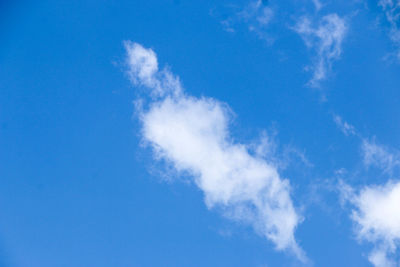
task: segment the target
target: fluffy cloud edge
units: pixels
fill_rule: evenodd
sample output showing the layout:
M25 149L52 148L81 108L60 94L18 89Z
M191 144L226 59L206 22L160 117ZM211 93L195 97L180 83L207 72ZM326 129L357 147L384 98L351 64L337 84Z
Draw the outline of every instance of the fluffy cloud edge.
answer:
M343 182L340 183L340 189L342 198L352 205L351 218L355 226L355 233L360 241L366 241L373 244L374 248L370 253L368 257L369 261L376 267L380 267L397 266L393 257L398 249L398 245L400 241L400 181L389 180L386 184L380 185L373 185L365 186L356 193L356 190Z

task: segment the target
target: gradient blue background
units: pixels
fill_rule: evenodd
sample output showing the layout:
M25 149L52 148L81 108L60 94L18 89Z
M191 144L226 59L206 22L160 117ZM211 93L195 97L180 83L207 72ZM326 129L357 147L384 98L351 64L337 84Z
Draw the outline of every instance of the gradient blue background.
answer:
M381 14L374 1L366 1L366 6L348 1L327 1L321 15L335 12L348 18L350 29L343 46L343 56L334 65L330 78L318 90L304 86L312 75L303 69L311 63L312 53L297 34L289 29L299 14L316 14L311 1L274 1L279 13L266 32L277 40L270 45L247 30L246 22L235 23L235 33L225 32L220 21L234 15L230 3L244 8L248 1L108 1L104 0L4 1L0 2L0 266L34 267L75 266L298 266L298 262L288 254L276 252L270 242L258 236L250 229L222 218L217 212L206 210L201 192L193 185L181 182L166 182L161 178L164 166L152 160L150 150L140 145L140 125L133 115L133 103L136 93L124 73L124 40L132 40L154 49L161 65L168 64L174 73L179 75L188 93L197 96L209 96L228 103L236 115L232 128L233 136L242 142L256 139L264 129L277 131L277 139L282 146L289 144L303 151L313 166L309 167L295 161L282 175L292 180L294 204L303 209L305 220L295 232L299 242L316 266L370 266L365 256L371 246L356 241L347 212L341 208L336 194L323 182L335 176L335 170L342 168L359 171L360 175L348 178L351 184L386 181L386 177L364 172L360 166L359 139L342 135L332 120L333 114L339 114L354 125L366 136L376 136L382 143L395 147L400 146L399 85L399 65L381 59L394 48L384 28L375 26L375 18ZM324 94L328 101L321 101Z

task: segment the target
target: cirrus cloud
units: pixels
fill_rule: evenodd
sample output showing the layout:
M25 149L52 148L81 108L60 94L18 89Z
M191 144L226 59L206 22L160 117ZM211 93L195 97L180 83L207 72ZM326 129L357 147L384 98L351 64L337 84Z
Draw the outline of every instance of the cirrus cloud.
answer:
M346 21L335 13L334 13L323 16L320 20L317 25L313 27L311 20L307 17L302 17L297 23L293 29L301 36L308 48L312 49L316 54L313 65L310 68L314 74L308 84L313 87L318 87L320 82L325 79L332 67L332 63L336 60L340 58L342 51L342 44L348 28Z

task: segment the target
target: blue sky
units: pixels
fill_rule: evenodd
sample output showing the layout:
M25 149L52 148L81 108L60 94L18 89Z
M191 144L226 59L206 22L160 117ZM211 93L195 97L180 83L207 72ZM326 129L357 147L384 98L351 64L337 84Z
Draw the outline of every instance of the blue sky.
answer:
M5 1L0 3L0 266L341 266L400 266L400 260L400 118L398 109L400 97L400 1L382 0L212 1L155 0L139 1Z

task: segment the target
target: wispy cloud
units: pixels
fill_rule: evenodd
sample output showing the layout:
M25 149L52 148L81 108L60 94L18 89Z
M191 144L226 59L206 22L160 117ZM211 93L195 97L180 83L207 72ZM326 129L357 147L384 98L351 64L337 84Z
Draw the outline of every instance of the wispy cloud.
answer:
M398 0L380 0L378 3L379 5L382 9L385 14L386 19L390 25L390 31L389 35L391 39L394 43L397 46L398 50L396 53L396 57L400 60L400 31L399 27L400 21L400 1Z
M222 210L223 214L232 219L252 225L256 232L264 236L273 242L278 250L292 251L301 261L306 259L304 253L295 240L294 233L302 218L295 209L290 196L290 185L288 180L281 178L276 167L255 151L252 152L248 145L234 142L230 134L229 125L231 111L226 104L211 98L197 98L186 94L183 90L178 78L167 70L158 70L157 58L153 50L144 47L136 43L126 42L125 46L128 56L128 73L134 83L148 88L152 97L148 107L140 110L140 116L143 138L153 149L155 157L167 161L179 172L188 174L192 177L195 184L203 191L207 207ZM268 149L269 145L264 142L259 152Z
M367 186L357 192L348 185L342 184L342 190L344 198L354 207L351 217L355 223L357 236L362 241L372 242L375 246L373 250L369 255L368 259L375 267L393 267L398 266L393 258L398 250L398 245L400 241L400 182L390 181L383 185L379 185Z
M334 114L333 119L338 128L341 130L343 134L347 136L351 135L355 135L356 134L355 127L352 125L343 120L340 116Z
M244 7L237 8L238 10L231 16L222 20L221 23L226 31L231 32L235 32L235 24L240 23L245 23L249 31L253 32L261 39L265 40L270 43L273 39L267 34L266 29L273 19L275 15L275 13L270 5L268 5L268 1L256 0L257 1L252 1Z
M309 82L309 85L313 87L318 87L321 81L327 78L328 72L332 69L332 62L340 58L342 51L342 44L348 28L346 20L334 13L322 17L315 27L309 17L302 17L297 23L293 29L302 37L307 47L313 50L316 54L313 65L309 67L313 72L313 76Z
M400 154L396 151L391 152L383 146L376 143L374 139L371 140L363 138L362 143L362 152L364 164L368 167L370 166L374 166L382 170L387 173L392 174L396 167L400 166Z
M323 6L321 2L318 0L312 0L313 3L317 11L319 11L322 7Z
M338 128L341 130L344 135L349 136L356 136L360 141L360 149L363 163L366 168L374 167L379 169L385 173L392 175L396 168L400 167L400 152L397 150L388 148L383 145L377 143L375 137L371 138L367 138L358 133L355 127L342 119L343 118L339 116L334 114L333 119Z
M260 0L256 0L258 1L252 2L243 10L238 14L239 16L240 17L249 22L254 19L259 25L260 26L266 26L271 20L273 16L273 12L272 10L267 4Z

